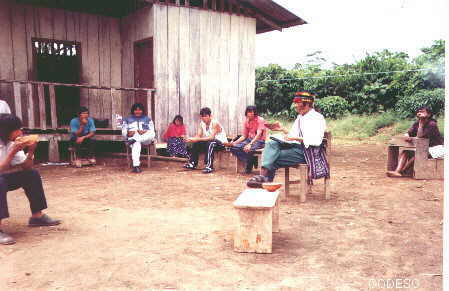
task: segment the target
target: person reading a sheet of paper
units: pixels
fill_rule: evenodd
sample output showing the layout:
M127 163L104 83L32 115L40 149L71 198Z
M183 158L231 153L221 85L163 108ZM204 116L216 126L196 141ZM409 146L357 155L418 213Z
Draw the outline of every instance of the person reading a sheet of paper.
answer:
M297 92L293 100L298 115L290 131L289 131L278 123L267 125L271 130L283 132L284 136L280 138L272 138L266 143L264 151L260 175L252 177L248 182L248 187L260 187L262 183L273 181L277 169L284 167L292 166L303 163L309 165L309 177L314 178L329 177L329 167L322 148L322 143L326 127L326 123L323 115L315 111L313 106L315 95L307 92Z

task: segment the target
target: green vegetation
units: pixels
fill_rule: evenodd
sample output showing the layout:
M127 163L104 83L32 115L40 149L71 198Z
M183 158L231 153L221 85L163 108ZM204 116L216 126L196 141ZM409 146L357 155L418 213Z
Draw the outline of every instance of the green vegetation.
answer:
M421 105L429 105L438 114L444 114L444 54L445 44L444 40L438 40L430 47L421 49L423 54L411 60L405 52L391 52L386 50L369 55L353 64L335 65L330 69L323 69L320 64L296 64L294 68L289 70L274 64L256 69L256 104L260 111L279 118L295 118L295 113L290 104L295 91L308 91L316 94L322 99L316 103L327 118L341 118L349 113L363 115L353 119L355 123L363 123L368 120L374 129L380 124L391 122L391 118L394 114L384 112L395 112L402 117L412 117L417 107ZM370 136L374 130L369 128L368 133L364 133L359 136ZM320 59L318 52L310 57ZM375 114L373 119L362 114Z

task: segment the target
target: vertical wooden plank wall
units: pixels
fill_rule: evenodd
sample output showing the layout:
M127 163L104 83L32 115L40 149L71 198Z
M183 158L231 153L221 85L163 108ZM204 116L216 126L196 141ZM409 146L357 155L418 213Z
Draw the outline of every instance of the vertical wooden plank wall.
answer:
M228 135L235 135L241 133L244 110L247 105L254 104L255 68L254 58L255 50L256 20L252 18L211 11L192 9L181 7L168 7L155 4L153 8L154 14L154 40L156 104L156 127L159 133L163 133L176 113L176 109L179 105L179 113L183 116L190 136L196 132L199 120L198 115L200 108L206 106L211 108L215 117L223 124Z
M0 79L33 80L33 49L32 38L43 38L81 42L82 50L81 82L95 85L114 86L121 87L121 64L122 60L121 45L120 19L90 14L86 14L56 9L19 4L4 0L0 0ZM81 105L89 106L95 118L110 118L111 112L110 92L105 91L81 89ZM28 106L34 102L36 120L37 124L41 124L39 117L39 107L37 90L31 100L28 97L29 88L21 84L21 102L22 112L28 112ZM12 84L0 84L0 98L7 101L14 113L15 111ZM23 114L25 123L28 123L28 114Z

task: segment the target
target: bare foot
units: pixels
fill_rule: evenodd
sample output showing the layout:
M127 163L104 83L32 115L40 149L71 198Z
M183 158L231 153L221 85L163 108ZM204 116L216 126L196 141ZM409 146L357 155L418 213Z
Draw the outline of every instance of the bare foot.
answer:
M400 172L393 171L389 171L386 173L388 177L402 177L402 174L398 173Z

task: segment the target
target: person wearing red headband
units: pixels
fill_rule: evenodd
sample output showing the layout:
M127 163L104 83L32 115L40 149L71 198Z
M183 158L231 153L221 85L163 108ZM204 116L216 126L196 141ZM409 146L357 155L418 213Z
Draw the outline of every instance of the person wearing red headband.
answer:
M262 165L260 174L250 179L247 184L250 187L260 187L262 182L269 182L273 181L276 170L283 167L294 166L298 164L308 164L311 178L329 177L329 167L326 159L323 153L322 144L326 127L326 123L323 115L314 110L313 106L315 95L308 92L297 92L292 100L298 115L289 132L285 127L281 126L278 122L270 126L270 130L283 132L285 137L281 140L274 138L266 143L264 151Z

